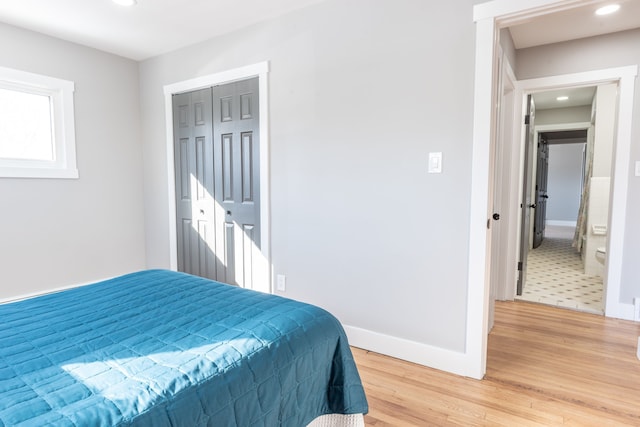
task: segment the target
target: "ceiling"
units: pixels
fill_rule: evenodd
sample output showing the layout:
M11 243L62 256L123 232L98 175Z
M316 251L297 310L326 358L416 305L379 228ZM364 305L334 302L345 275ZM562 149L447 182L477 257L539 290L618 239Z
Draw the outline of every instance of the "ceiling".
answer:
M24 28L136 60L141 60L178 49L223 34L323 1L319 0L137 0L138 4L132 7L124 7L107 0L1 0L0 5L0 22Z
M535 93L533 95L536 110L541 110L557 108L565 108L591 105L595 94L595 86L590 87L568 88ZM560 96L567 96L569 99L560 101L556 99Z
M141 60L161 54L257 23L325 0L139 0L137 5L129 8L117 5L108 0L16 0L0 2L0 22L24 28L95 48L136 60ZM640 27L640 0L617 0L624 9L604 19L594 19L593 10L597 1L585 0L588 5L547 16L528 20L510 28L516 47L521 48Z
M584 0L585 5L527 20L516 25L511 25L509 29L516 49L520 49L553 43L578 39L632 29L640 28L640 0L602 0L590 1ZM610 15L598 16L594 13L599 7L616 2L621 6L620 10Z
M559 42L568 41L633 29L640 28L640 0L600 0L588 1L584 0L585 5L567 10L529 19L509 27L509 31L513 40L516 49L521 49ZM591 105L595 94L595 87L582 87L578 88L567 88L533 94L536 110L540 110ZM598 16L594 13L599 7L616 2L621 6L620 10L614 14L603 16ZM557 96L567 96L568 100L562 101L556 100Z

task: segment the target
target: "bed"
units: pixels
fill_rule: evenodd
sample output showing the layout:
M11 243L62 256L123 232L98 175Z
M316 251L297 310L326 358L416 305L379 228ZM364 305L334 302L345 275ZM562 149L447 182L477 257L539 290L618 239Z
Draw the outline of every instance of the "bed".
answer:
M65 291L0 305L0 426L190 426L303 426L345 413L350 421L368 411L366 397L344 331L334 316L315 306L228 285L178 272L162 270L146 270Z

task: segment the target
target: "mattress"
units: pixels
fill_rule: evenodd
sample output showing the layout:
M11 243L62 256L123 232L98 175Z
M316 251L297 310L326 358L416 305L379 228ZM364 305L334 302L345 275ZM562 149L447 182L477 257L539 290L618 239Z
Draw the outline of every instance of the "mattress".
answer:
M344 331L335 317L315 306L224 284L186 274L163 270L146 270L78 288L0 306L0 426L204 426L305 426L324 414L355 414L368 412L367 401Z

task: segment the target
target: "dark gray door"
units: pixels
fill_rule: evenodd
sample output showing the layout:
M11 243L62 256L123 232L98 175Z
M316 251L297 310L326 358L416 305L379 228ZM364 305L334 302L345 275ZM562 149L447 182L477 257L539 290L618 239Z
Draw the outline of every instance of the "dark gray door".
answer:
M517 286L517 295L521 295L525 285L526 275L526 268L530 236L530 219L531 209L536 206L531 202L532 170L532 162L534 158L535 149L534 132L535 107L532 95L528 95L527 100L527 111L525 117L524 173L521 209L520 251L520 258L518 264L518 268L519 272Z
M548 171L548 160L549 148L547 138L541 133L538 142L536 177L536 195L535 204L534 225L533 248L539 247L544 239L546 216L546 202L548 197L547 193Z
M255 262L260 251L260 209L259 130L258 78L246 80L173 96L174 121L178 270L245 287L253 288Z
M214 192L217 212L216 219L216 242L215 249L218 265L218 280L246 287L253 287L254 261L259 252L260 243L259 121L258 78L246 80L215 87L213 93L213 117L215 188Z
M178 270L207 278L217 279L214 249L215 245L214 215L215 211L214 190L212 120L212 90L210 88L183 94L173 95L174 134L174 156L175 160L177 235Z

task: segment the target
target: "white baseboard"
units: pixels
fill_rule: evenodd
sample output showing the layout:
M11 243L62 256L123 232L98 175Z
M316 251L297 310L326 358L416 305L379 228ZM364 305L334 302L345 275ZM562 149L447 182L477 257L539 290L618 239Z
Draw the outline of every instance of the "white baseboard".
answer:
M577 223L576 221L572 221L554 220L546 220L544 225L557 226L576 227Z
M620 319L634 321L638 321L635 317L635 308L634 304L616 303L618 304L607 304L605 308L605 316Z
M15 302L51 294L85 286L89 285L112 278L116 276L111 276L111 277L80 283L48 289L26 294L22 294L5 298L0 298L0 304Z
M344 328L349 340L350 345L367 350L448 372L463 376L473 377L469 370L468 356L464 353L457 352L401 338L391 336L355 327L345 325Z
M473 370L474 362L470 360L467 354L387 335L356 327L343 325L351 346L375 352L440 370L467 377L479 379ZM606 316L626 320L634 321L634 304L619 303L608 305Z

